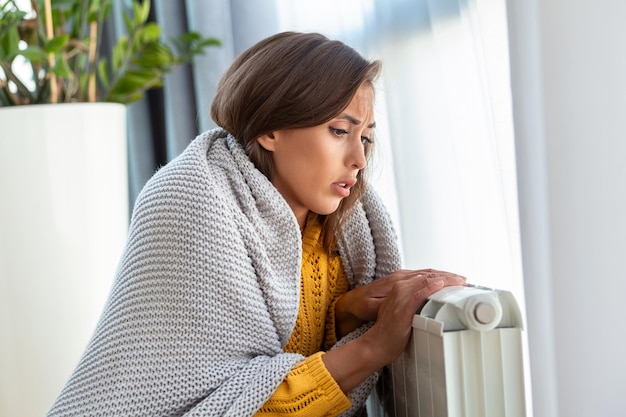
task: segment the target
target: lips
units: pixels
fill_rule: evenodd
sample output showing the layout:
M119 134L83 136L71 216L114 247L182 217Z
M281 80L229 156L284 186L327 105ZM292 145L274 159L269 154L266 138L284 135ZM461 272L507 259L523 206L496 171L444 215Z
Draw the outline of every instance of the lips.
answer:
M337 190L342 197L347 197L350 193L350 189L356 184L357 180L355 178L351 178L349 179L343 180L333 183L333 185Z
M355 185L357 181L356 178L350 178L348 179L342 180L335 183L333 184L338 185L338 186L349 190L351 188Z

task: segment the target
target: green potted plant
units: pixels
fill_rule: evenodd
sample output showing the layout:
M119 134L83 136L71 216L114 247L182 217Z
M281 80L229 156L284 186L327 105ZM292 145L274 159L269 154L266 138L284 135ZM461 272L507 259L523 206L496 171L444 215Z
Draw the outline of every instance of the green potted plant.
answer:
M165 75L181 64L190 62L192 57L203 52L206 47L220 45L216 38L206 38L195 32L189 32L166 42L162 40L160 27L155 22L148 22L150 0L133 1L131 10L123 12L127 35L120 37L113 47L110 57L101 55L102 26L111 13L111 0L36 0L31 2L33 9L29 12L20 10L15 0L5 0L0 9L0 75L0 102L1 106L70 102L111 102L128 104L141 98L146 90L161 86ZM18 58L25 59L29 67L28 80L24 79L24 66L14 66ZM18 74L15 68L22 69L22 73Z
M112 16L112 0L31 0L32 10L20 10L18 0L0 0L0 184L0 318L0 333L5 343L0 343L0 415L42 416L61 388L85 346L108 294L126 237L128 222L128 202L126 144L126 105L140 99L148 89L161 86L165 75L219 41L192 32L165 41L158 25L148 21L150 0L125 1L131 6L123 13L126 35L119 37L107 52L101 46L103 23Z

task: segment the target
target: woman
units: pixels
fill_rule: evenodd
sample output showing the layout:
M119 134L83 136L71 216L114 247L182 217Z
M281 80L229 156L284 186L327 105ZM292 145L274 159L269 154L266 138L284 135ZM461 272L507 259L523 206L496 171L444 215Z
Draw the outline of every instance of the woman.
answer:
M287 415L323 416L358 413L376 381L379 370L400 355L409 337L412 316L430 294L446 285L464 285L465 279L454 274L431 270L415 271L399 270L400 262L392 226L380 200L365 182L364 171L374 141L373 86L381 64L366 61L350 47L317 34L281 33L259 42L237 58L220 82L211 115L219 127L196 138L180 156L158 171L144 187L135 205L127 244L104 313L80 363L48 415L216 416Z

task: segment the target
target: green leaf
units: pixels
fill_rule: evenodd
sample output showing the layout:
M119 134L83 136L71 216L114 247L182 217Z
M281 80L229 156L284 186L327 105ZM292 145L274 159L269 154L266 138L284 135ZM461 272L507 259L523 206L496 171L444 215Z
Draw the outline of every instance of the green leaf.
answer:
M97 70L98 78L100 82L105 89L108 89L110 84L110 79L108 69L107 60L108 59L104 58L98 63L97 68Z
M128 33L133 33L134 31L134 24L130 17L126 12L125 14L124 12L123 17L125 23L126 29Z
M181 40L184 43L191 43L191 42L200 40L202 38L201 34L197 32L192 31L179 36L177 39Z
M149 84L154 77L154 74L150 71L144 71L129 71L122 76L113 87L111 91L118 93L129 93L136 90L144 87L145 85Z
M44 51L47 53L59 53L67 44L70 38L69 34L61 34L56 36L47 42L44 46Z
M112 70L114 74L117 74L122 66L123 63L128 42L128 37L124 35L119 38L119 39L112 51Z
M22 11L9 10L9 11L2 10L2 14L0 16L0 38L4 37L7 33L17 27L22 21L26 15L26 13ZM10 3L6 2L3 6L6 6Z
M11 60L17 56L21 55L32 63L36 64L44 62L47 60L47 56L41 48L34 46L30 46L26 48L15 52L11 58Z
M25 14L22 12L10 12L1 16L0 24L0 60L5 60L9 55L14 57L19 49L20 35L17 27L21 22Z
M100 6L101 17L103 20L108 18L112 9L112 1L110 0L104 0L102 4Z
M151 71L145 70L140 71L129 71L120 78L111 89L109 96L104 99L107 101L119 102L127 104L140 99L147 89L161 87L162 85L162 80Z
M140 6L141 5L136 2L132 2L132 16L134 17L133 22L135 27L141 25L142 21L141 20L141 10Z
M161 33L161 29L155 22L150 22L144 26L139 29L137 35L141 43L157 42Z
M216 38L203 38L202 41L199 42L198 46L203 47L203 48L209 46L221 46L222 44L220 40Z
M103 20L107 18L110 12L111 8L111 0L82 0L85 1L89 1L89 9L87 15L87 21L91 23L96 22L102 23Z
M150 0L144 0L142 1L141 14L141 22L143 23L147 21L149 17L151 3Z
M150 8L150 0L146 0L142 1L134 1L133 4L134 21L136 26L140 26L146 22L149 16Z
M211 46L220 46L221 42L215 38L202 37L202 35L196 32L189 32L178 37L170 39L176 49L179 56L177 57L180 62L189 62L192 56L204 53L204 48Z
M145 45L145 46L141 53L135 55L132 61L133 65L143 68L149 69L154 68L163 68L167 67L173 63L175 58L169 49L164 44L156 43Z
M96 21L100 25L108 18L111 11L111 0L90 0L88 16L87 21L91 23ZM89 0L82 0L87 1Z
M100 2L98 1L94 1L89 4L89 5L88 9L86 13L86 21L89 23L97 22L99 18L100 12Z
M70 68L65 60L59 59L56 63L54 67L50 68L52 72L59 77L67 77L71 76L72 73Z

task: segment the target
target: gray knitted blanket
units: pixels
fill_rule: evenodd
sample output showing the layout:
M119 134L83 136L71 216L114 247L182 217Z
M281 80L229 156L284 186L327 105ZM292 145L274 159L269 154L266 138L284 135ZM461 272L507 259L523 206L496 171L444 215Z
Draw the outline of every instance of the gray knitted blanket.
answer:
M304 359L301 355L284 353L282 349L292 333L299 304L299 286L302 246L298 224L288 205L264 175L255 168L234 138L218 128L196 138L182 154L157 172L147 183L136 201L127 242L108 301L95 331L76 369L50 410L47 416L250 416L263 404L293 367ZM339 242L344 267L352 285L359 285L398 269L400 261L390 220L377 196L369 189L361 202L353 211ZM352 415L362 406L376 379L375 374L350 393L354 406L344 415ZM366 330L362 328L338 342L344 343Z

